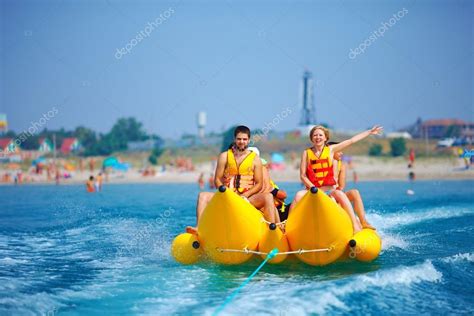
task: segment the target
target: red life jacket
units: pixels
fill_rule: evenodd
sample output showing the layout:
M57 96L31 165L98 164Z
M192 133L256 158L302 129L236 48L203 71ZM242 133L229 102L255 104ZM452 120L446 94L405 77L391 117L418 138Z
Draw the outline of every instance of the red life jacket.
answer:
M307 166L306 175L313 185L317 187L332 186L336 184L334 177L333 164L332 160L330 156L330 150L328 146L325 146L319 157L315 155L311 148L306 149L307 155Z

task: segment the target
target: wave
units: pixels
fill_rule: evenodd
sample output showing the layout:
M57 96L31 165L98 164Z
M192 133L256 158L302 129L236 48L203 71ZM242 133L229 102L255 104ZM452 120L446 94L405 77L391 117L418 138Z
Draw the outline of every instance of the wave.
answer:
M351 309L342 302L340 298L353 293L359 293L378 288L383 287L409 286L413 284L424 282L436 282L440 281L442 277L442 273L435 268L431 261L428 260L421 264L413 266L403 266L376 273L372 275L365 275L356 277L354 280L342 286L331 286L327 292L327 293L332 299L327 301L321 298L319 301L321 308L318 312L325 312L327 308L334 307L342 308L341 306L346 307L342 309L350 310ZM333 302L337 302L337 304L333 304Z
M161 260L169 257L170 242L172 234L169 229L165 224L157 223L153 221L140 221L132 219L120 219L100 225L100 230L106 232L112 242L116 245L117 251L120 256L140 258L144 256Z
M472 209L464 208L456 209L441 207L419 212L412 212L408 213L404 211L399 213L382 214L375 212L366 214L368 219L376 228L383 230L387 230L426 221L459 217L472 214L474 213Z
M382 251L385 251L394 248L404 249L405 250L409 248L410 244L401 234L389 234L382 232L380 234L382 241Z
M254 313L259 314L268 313L268 309L265 309L264 302L272 302L272 310L279 311L289 315L304 315L312 313L321 314L326 313L334 308L347 312L351 311L351 305L344 302L344 298L352 294L358 293L373 292L380 288L392 287L397 288L405 288L423 282L439 282L442 278L442 273L435 268L431 261L428 260L420 264L412 266L401 266L383 271L368 274L337 281L332 280L320 282L308 281L303 286L301 280L295 280L290 283L286 280L276 280L255 282L251 288L240 294L238 300L232 303L232 308L242 313ZM206 314L212 314L217 307L206 310ZM282 282L288 283L282 287ZM280 299L285 296L285 300Z
M466 261L470 262L474 262L474 254L472 253L461 253L442 259L443 262L448 263L454 263Z
M14 259L10 257L6 257L1 259L0 260L0 264L5 265L11 265L24 264L29 262L28 260L18 259Z

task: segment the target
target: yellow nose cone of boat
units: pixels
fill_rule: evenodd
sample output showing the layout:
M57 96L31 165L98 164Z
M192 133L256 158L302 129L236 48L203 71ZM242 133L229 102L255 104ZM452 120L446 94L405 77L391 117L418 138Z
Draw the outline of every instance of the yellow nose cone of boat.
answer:
M184 233L179 235L174 239L171 247L171 251L173 256L176 260L182 264L192 264L198 261L202 252L199 242L194 234Z
M371 261L377 258L381 250L382 244L381 238L379 236L374 230L370 229L363 229L363 230L355 234L352 239L354 240L356 244L355 247L351 247L349 255L351 257L355 257L357 260L367 262Z
M291 212L290 212L286 227L286 233L290 247L294 251L301 250L308 250L329 248L330 251L315 252L296 254L299 259L311 265L326 265L336 260L344 253L347 248L347 244L353 235L353 230L351 220L345 211L335 202L322 191L312 187L312 191L308 191Z
M231 252L225 251L225 249L236 250L256 250L265 226L262 213L253 207L250 203L239 196L232 191L221 187L212 198L201 216L198 227L198 236L202 243L203 248L207 255L215 262L226 264L238 264L244 262L249 259L252 255L239 252Z
M283 234L280 228L278 228L275 224L271 224L266 227L263 236L259 244L259 251L261 252L270 253L273 249L277 248L279 253L285 252L289 252L289 247L286 235ZM274 258L268 261L270 263L280 263L286 259L287 254L280 255L278 254ZM268 255L261 255L264 260Z

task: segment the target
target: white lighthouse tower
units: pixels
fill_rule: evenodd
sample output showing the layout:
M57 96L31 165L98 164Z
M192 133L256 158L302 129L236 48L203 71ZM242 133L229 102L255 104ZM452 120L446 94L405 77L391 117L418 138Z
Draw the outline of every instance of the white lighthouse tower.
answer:
M205 128L207 121L207 117L206 112L202 111L199 111L197 115L197 122L198 134L199 138L204 138L205 136Z
M303 75L301 86L300 94L301 112L301 117L300 126L311 126L316 124L315 111L312 74L311 72L306 70Z

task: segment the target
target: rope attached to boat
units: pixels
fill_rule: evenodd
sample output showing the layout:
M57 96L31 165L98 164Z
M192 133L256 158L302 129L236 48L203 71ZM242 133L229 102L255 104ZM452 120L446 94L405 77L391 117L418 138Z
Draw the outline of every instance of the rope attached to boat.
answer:
M333 246L328 248L312 249L305 250L307 249L300 249L292 251L283 252L279 252L274 255L298 254L310 253L317 252L329 252L333 250ZM241 249L243 250L237 249L228 249L216 248L217 251L222 252L235 252L249 254L263 255L267 255L270 253L251 250L247 248Z
M237 295L244 286L248 284L251 280L265 264L277 254L278 254L278 249L276 248L269 253L265 259L253 273L230 295L228 296L224 302L213 314L213 316L215 316L219 314Z
M284 220L283 222L274 223L275 225L280 226L285 226L287 221L288 220ZM264 222L269 225L270 224L272 224L272 222L265 220L262 216L262 222Z
M216 248L217 251L222 252L235 252L249 254L263 255L267 255L269 253L256 251L252 250L249 250L246 246L245 248L241 250L242 249L228 249Z

